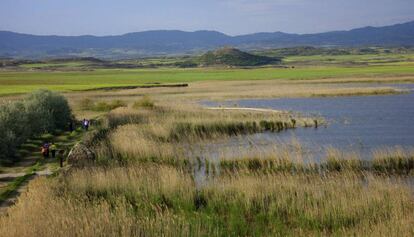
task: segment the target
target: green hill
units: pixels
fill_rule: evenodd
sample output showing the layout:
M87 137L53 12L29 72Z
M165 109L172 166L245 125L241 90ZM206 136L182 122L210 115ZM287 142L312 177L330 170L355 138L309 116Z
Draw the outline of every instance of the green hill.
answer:
M243 52L237 49L233 48L223 48L215 51L210 51L200 57L200 64L204 66L218 65L235 66L257 66L280 63L278 62L282 61L278 58L263 56L254 55L249 53Z

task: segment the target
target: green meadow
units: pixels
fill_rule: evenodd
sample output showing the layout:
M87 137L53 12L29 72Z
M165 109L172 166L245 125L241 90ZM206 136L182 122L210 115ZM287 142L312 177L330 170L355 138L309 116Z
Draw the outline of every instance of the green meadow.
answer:
M99 88L123 86L137 86L145 84L160 83L174 83L187 82L223 80L267 80L278 79L297 80L316 79L337 78L391 76L402 76L414 74L414 64L409 62L401 62L396 64L355 66L351 67L343 66L331 66L321 65L303 66L280 68L254 68L250 69L232 68L195 68L189 69L167 68L141 69L96 69L85 71L44 71L40 70L22 71L0 71L0 95L5 95L27 93L40 88L61 91L85 90Z
M393 64L398 63L396 64L413 63L414 61L414 54L385 54L372 54L350 55L323 55L301 56L292 56L285 58L284 63L303 63L310 62L315 63L338 64L351 63L357 65L359 64L364 65L382 65Z

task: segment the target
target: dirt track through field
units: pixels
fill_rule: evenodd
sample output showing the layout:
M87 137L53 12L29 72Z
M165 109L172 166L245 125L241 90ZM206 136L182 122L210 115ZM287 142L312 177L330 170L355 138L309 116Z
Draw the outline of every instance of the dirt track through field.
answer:
M50 176L59 170L58 165L58 159L49 158L45 159L40 156L39 148L43 141L40 137L40 139L32 139L22 146L23 152L20 161L9 167L2 167L0 175L0 194L1 198L0 203L0 215L7 214L7 209L18 201L18 197L27 190L28 184L35 178L43 176ZM79 131L74 134L67 132L53 136L49 141L54 141L59 149L66 150L68 155L68 152L81 137L83 132Z
M30 181L38 177L45 176L49 176L53 174L52 170L47 169L45 170L36 172L23 182L21 186L10 195L6 200L1 203L0 208L0 215L3 215L7 213L7 209L11 206L15 204L17 201L19 196L27 190L27 187ZM12 180L16 178L22 177L26 175L25 173L11 173L7 174L0 174L0 182L4 181L5 180Z

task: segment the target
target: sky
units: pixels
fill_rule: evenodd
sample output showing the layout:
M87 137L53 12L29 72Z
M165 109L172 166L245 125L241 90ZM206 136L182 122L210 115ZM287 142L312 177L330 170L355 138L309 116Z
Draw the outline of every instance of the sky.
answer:
M173 0L49 0L0 0L0 30L4 30L41 35L115 35L133 32L149 30L171 29L188 31L205 30L215 30L231 35L236 35L260 32L315 33L337 30L346 30L366 26L379 26L390 25L414 20L414 0Z

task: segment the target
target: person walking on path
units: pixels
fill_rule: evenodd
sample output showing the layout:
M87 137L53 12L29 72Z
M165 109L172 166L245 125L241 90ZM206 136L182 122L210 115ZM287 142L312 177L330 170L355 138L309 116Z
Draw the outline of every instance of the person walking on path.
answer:
M83 122L83 126L86 131L88 131L90 123L90 121L86 119L84 119Z
M63 167L64 155L65 151L63 150L59 150L58 155L58 156L60 163L60 167L62 168Z
M52 155L52 158L55 158L56 156L57 147L55 143L53 141L50 146L50 150Z
M44 158L49 158L49 152L50 144L48 142L44 142L43 146L42 147L42 151Z
M41 153L44 159L45 159L47 158L47 154L45 146L43 146L45 145L41 146Z

